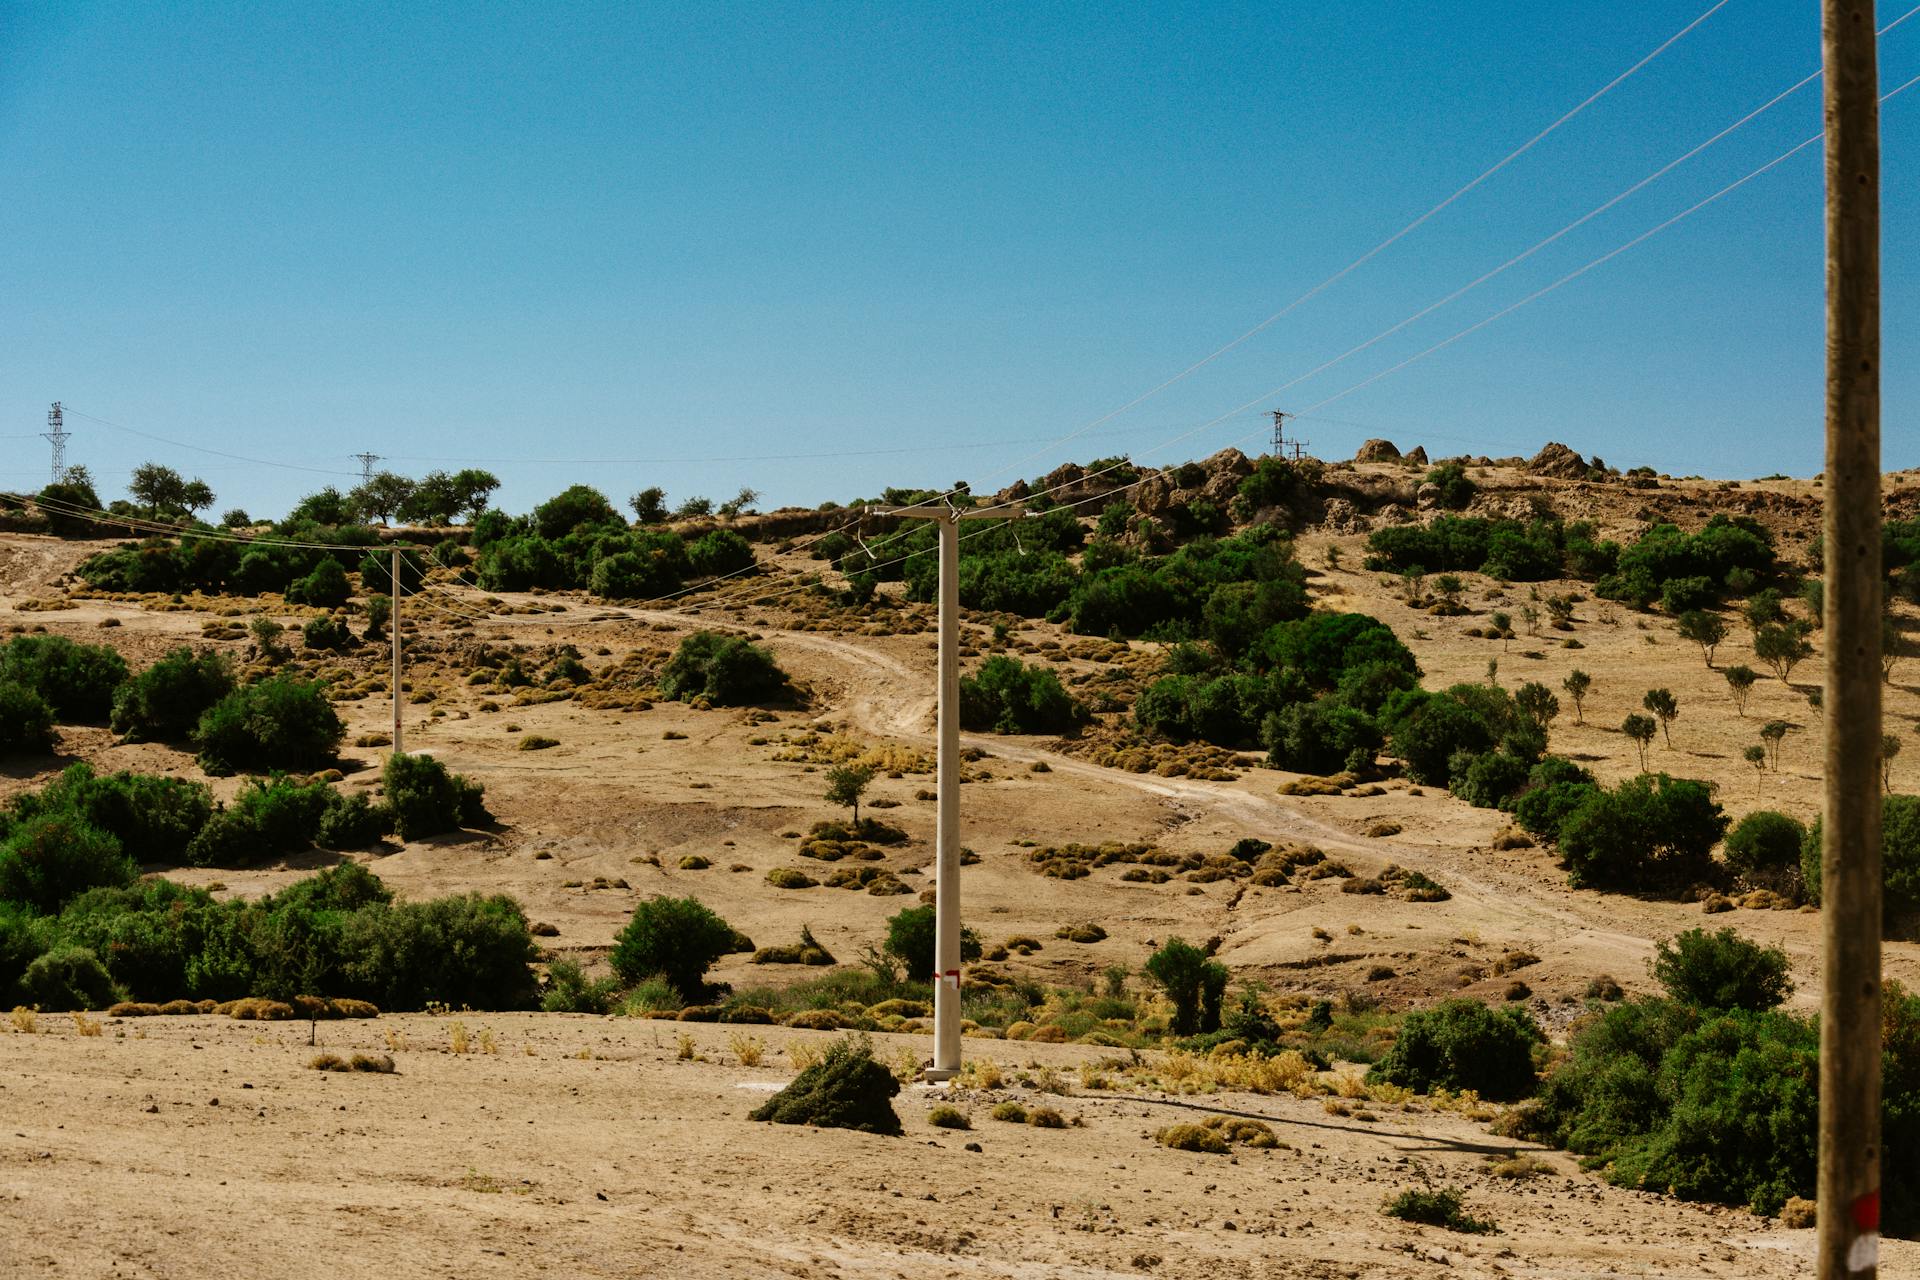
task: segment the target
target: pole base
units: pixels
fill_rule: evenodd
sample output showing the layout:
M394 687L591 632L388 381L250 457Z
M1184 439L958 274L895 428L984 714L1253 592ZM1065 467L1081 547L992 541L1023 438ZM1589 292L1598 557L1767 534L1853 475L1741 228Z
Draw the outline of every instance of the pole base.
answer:
M958 1069L947 1069L930 1067L923 1070L921 1078L926 1083L943 1083L950 1080L959 1074Z

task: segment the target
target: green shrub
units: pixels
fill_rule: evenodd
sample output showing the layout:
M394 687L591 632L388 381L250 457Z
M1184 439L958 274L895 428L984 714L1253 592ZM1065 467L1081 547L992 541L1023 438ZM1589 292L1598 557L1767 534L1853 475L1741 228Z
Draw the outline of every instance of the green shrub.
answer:
M234 684L227 660L218 653L197 654L187 647L172 650L118 689L113 705L111 727L131 741L167 741L187 737L204 713L233 690Z
M1605 1176L1620 1185L1667 1190L1685 1199L1748 1205L1760 1213L1775 1213L1790 1195L1813 1195L1817 1138L1818 1033L1813 1021L1776 1010L1705 1013L1671 1001L1651 1000L1619 1004L1574 1032L1566 1060L1546 1082L1541 1118L1556 1141L1604 1166Z
M714 706L746 705L778 698L787 692L788 678L769 651L740 638L713 631L698 631L685 638L660 674L660 687L665 698L687 701L703 696Z
M901 1086L891 1071L873 1059L871 1042L865 1035L847 1035L830 1046L821 1059L804 1069L787 1087L750 1113L754 1121L845 1128L885 1135L899 1135L903 1129L891 1101Z
M120 772L102 776L83 763L72 765L42 790L17 797L12 806L13 819L21 820L43 814L69 813L118 840L124 853L137 863L172 863L180 861L188 845L214 813L212 794L204 784L176 778Z
M301 786L278 774L269 780L249 779L232 804L214 816L202 828L185 850L186 861L202 866L238 867L301 850L310 845L333 793L323 782Z
M1386 1215L1417 1224L1437 1226L1457 1232L1472 1234L1489 1234L1499 1230L1491 1219L1475 1217L1466 1211L1461 1190L1449 1187L1437 1189L1410 1189L1402 1192L1388 1201L1382 1210Z
M394 829L403 841L422 839L466 826L481 826L491 819L484 805L484 786L449 770L432 756L395 753L389 756L382 775L386 809L390 812Z
M274 676L228 694L203 714L193 736L202 768L211 774L224 775L238 772L313 771L330 763L346 730L320 683L306 682L287 676Z
M15 986L13 1000L50 1012L103 1009L116 1002L119 996L107 971L93 952L77 946L59 946L42 954L29 963Z
M0 846L0 900L24 904L43 914L56 912L69 899L93 887L124 885L134 880L135 867L122 851L119 841L68 810L30 818L15 824Z
M1370 1071L1367 1079L1384 1081L1426 1093L1435 1089L1474 1090L1491 1101L1511 1101L1532 1095L1537 1081L1532 1056L1534 1046L1545 1039L1538 1026L1522 1007L1512 1006L1496 1011L1477 1000L1454 999L1408 1015L1388 1053Z
M734 573L751 567L755 562L754 552L746 539L733 530L716 529L700 537L687 548L687 559L693 573L700 576L714 576Z
M884 952L901 962L910 981L925 982L933 979L936 960L937 929L935 905L927 904L904 909L888 919ZM963 965L978 960L983 949L977 933L968 927L961 930L960 957Z
M455 1008L524 1009L535 1006L537 990L531 963L537 954L526 917L515 900L503 895L484 896L476 893L437 898L421 902L366 906L347 915L338 935L345 992L389 1010L420 1010L430 1001Z
M305 577L291 583L284 592L287 602L332 609L343 605L351 595L351 586L345 570L340 563L329 555L319 561Z
M1788 815L1774 811L1756 810L1743 817L1724 838L1723 855L1729 868L1744 879L1777 887L1784 877L1796 876L1806 831L1805 825Z
M306 648L318 650L340 650L351 648L354 642L352 634L343 620L333 615L323 615L309 620L302 628L303 642Z
M723 919L692 896L681 898L656 896L638 904L628 924L617 934L610 960L616 975L630 984L658 974L673 986L687 1004L698 1003L706 992L705 972L721 957L734 951L735 931Z
M373 804L365 793L345 794L331 790L312 837L315 844L330 850L353 850L371 846L393 830L393 812L387 804Z
M1729 823L1707 784L1691 780L1644 774L1624 782L1612 791L1594 788L1561 823L1558 835L1559 848L1574 886L1642 890L1656 886L1681 887L1709 874L1712 850Z
M1065 732L1085 716L1085 709L1068 694L1054 669L1037 664L1029 667L1017 659L1001 655L988 658L975 674L960 681L960 710L962 726L968 730L1034 734Z
M532 523L541 537L551 540L560 539L584 525L599 526L610 525L622 530L626 527L624 521L603 494L589 486L576 484L536 507L531 514Z
M1439 490L1438 503L1446 509L1458 511L1468 506L1478 491L1476 485L1467 474L1464 466L1456 462L1447 462L1434 467L1427 473L1424 483L1436 486Z
M1884 797L1882 815L1883 927L1888 937L1920 936L1920 796L1895 794ZM1818 905L1822 896L1822 819L1816 817L1803 842L1801 858L1802 875L1808 899Z
M1793 990L1788 957L1782 949L1761 946L1741 937L1732 927L1711 934L1697 927L1656 945L1656 953L1650 971L1674 1000L1703 1009L1761 1011L1781 1004Z
M566 959L556 959L549 964L547 984L542 996L541 1007L545 1012L605 1015L619 994L620 983L612 977L589 981L579 963Z
M15 681L0 679L0 755L15 753L27 754L44 752L50 749L54 741L54 717L51 709L34 689Z
M1149 957L1144 966L1146 974L1160 985L1176 1008L1170 1029L1177 1036L1187 1036L1219 1030L1220 1002L1229 976L1226 967L1209 958L1204 951L1174 936Z
M60 722L104 723L109 719L116 690L129 676L125 660L111 647L82 645L57 635L20 635L0 647L0 684L16 684L36 692Z

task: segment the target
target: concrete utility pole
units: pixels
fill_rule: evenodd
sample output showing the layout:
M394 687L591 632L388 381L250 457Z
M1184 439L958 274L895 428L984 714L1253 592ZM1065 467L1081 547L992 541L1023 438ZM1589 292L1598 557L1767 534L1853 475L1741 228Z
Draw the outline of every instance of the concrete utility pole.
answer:
M1817 1254L1819 1280L1853 1280L1877 1276L1881 1148L1880 1010L1882 868L1879 762L1882 722L1880 657L1882 593L1881 556L1879 162L1875 9L1872 0L1822 0L1826 169L1827 320L1825 512L1825 791L1822 851L1823 1015L1821 1020Z
M960 509L945 501L887 510L885 514L936 521L939 533L938 679L937 714L936 946L935 957L935 1046L932 1068L923 1073L929 1082L945 1081L955 1075L961 1067L961 943L959 787L960 783L958 543L960 522L970 519L1023 517L1025 509L1007 505L978 510Z
M390 611L391 641L392 739L392 755L404 755L402 721L402 648L400 607L401 591L401 552L396 546L391 553L392 598Z

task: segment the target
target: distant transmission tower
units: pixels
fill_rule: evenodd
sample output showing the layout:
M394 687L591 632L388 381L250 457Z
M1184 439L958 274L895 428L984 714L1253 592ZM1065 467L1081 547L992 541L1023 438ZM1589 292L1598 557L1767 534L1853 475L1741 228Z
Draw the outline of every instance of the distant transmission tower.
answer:
M1271 411L1274 422L1271 452L1274 457L1284 457L1290 451L1293 460L1297 462L1302 459L1304 449L1310 442L1297 439L1287 439L1284 434L1284 422L1287 418L1297 416L1284 411Z
M61 402L53 402L48 413L48 431L42 436L51 443L51 479L53 483L60 483L66 474L65 444L70 435L64 428L63 406Z
M367 452L350 455L360 462L363 483L370 480L372 476L374 464L382 460L382 456Z

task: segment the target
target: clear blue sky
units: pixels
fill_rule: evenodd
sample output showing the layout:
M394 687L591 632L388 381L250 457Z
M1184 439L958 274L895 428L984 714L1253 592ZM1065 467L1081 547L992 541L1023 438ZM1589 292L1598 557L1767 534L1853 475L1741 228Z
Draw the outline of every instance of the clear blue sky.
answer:
M1008 465L1134 397L1246 329L1429 207L1697 16L1709 2L1125 5L81 5L0 0L0 438L42 430L48 401L154 435L326 471L371 448L416 475L445 459L698 457L911 449L841 458L575 466L491 462L515 511L578 479L622 498L645 483L723 498L745 483L774 503L847 499L890 484L1005 483ZM1819 470L1822 398L1821 161L1818 147L1556 293L1302 423L1318 454L1339 458L1372 434L1442 452L1528 453L1551 437L1615 463L1724 476ZM1817 7L1808 0L1734 0L1671 50L1534 150L1359 271L1201 372L1019 472L1120 451L1157 463L1207 453L1262 426L1249 414L1158 454L1145 451L1364 340L1571 220L1819 66ZM1606 251L1819 130L1818 82L1731 138L1493 283L1265 406L1299 408L1340 391ZM1886 464L1915 466L1920 324L1920 88L1885 108ZM330 476L252 465L145 440L75 416L70 451L117 497L130 467L151 458L207 478L227 505L275 515ZM0 486L41 483L47 450L39 439L0 439ZM1920 73L1920 17L1882 41L1883 88Z

